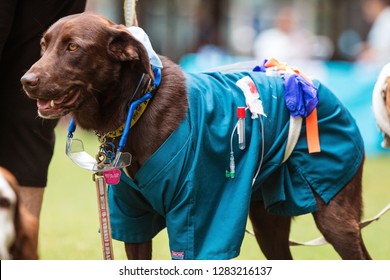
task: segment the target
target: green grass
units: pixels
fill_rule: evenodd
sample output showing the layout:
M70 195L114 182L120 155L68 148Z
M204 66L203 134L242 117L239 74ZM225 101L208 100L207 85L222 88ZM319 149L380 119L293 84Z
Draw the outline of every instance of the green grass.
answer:
M42 212L40 230L40 258L52 260L102 260L100 237L98 233L98 217L95 184L92 180L92 173L81 169L71 162L65 154L66 127L58 126L57 131L57 141L54 155L49 172L48 186L46 190ZM365 212L364 219L375 216L382 208L390 202L390 157L367 158L364 173L364 196ZM390 212L378 221L363 229L363 234L366 245L373 259L383 259L390 260ZM291 232L291 239L301 241L307 241L321 236L315 226L311 215L304 215L294 219ZM292 247L292 253L295 259L309 260L313 259L338 260L338 256L330 245L315 247ZM238 259L265 259L258 247L254 237L247 234L242 245L242 252ZM167 235L166 231L162 231L154 240L153 259L170 259ZM91 154L96 154L98 143L93 135L78 130L75 136L83 140L87 151ZM126 259L122 243L114 240L114 259Z

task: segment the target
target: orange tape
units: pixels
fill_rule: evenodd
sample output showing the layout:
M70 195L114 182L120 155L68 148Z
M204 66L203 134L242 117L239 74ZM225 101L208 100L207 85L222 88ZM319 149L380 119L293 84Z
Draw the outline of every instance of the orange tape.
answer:
M315 108L312 112L306 119L306 130L308 146L309 153L316 153L321 151L320 144L319 135L318 124L317 109Z
M306 80L311 83L312 83L312 80L302 72L299 68L291 66L288 66L287 63L283 62L279 62L277 59L273 58L269 59L264 65L266 68L273 67L277 67L277 70L280 71L286 71L289 69L295 73L300 75Z
M267 61L264 65L266 68L273 67L277 67L277 70L280 71L285 71L287 67L287 64L282 62L280 62L276 59L275 58L271 58L271 59Z

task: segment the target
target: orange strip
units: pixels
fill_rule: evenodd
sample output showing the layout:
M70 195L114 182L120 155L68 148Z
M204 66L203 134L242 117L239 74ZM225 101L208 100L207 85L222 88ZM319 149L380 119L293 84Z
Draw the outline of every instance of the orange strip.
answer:
M321 151L320 145L319 134L318 126L317 109L315 108L312 112L306 119L306 128L308 147L309 153L316 153Z
M278 71L282 71L281 70L285 71L287 67L287 64L283 62L279 62L277 59L273 58L272 58L266 62L264 66L267 68L271 67L275 67L276 66Z

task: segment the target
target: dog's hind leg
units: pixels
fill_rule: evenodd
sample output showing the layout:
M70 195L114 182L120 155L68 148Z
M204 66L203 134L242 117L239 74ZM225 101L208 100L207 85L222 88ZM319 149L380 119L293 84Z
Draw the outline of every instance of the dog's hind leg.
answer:
M292 257L289 246L289 237L291 221L291 217L274 215L267 212L262 202L258 201L251 202L249 215L257 241L264 255L268 259L291 260Z
M150 241L151 242L139 243L125 243L125 247L126 255L129 260L151 260L152 256L152 242Z
M316 197L318 207L318 211L314 212L313 215L317 226L327 241L331 244L341 257L343 259L371 259L371 258L364 244L361 233L359 224L362 214L362 170L363 162L360 168L349 183L326 205L319 197Z

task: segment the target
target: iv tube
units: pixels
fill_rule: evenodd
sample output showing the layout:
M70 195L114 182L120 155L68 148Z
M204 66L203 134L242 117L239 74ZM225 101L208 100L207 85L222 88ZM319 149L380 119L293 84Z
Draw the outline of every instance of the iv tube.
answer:
M239 148L242 150L244 150L246 145L245 144L245 122L246 114L245 107L237 107L238 127L237 125L238 140Z

